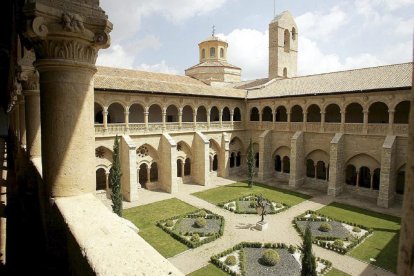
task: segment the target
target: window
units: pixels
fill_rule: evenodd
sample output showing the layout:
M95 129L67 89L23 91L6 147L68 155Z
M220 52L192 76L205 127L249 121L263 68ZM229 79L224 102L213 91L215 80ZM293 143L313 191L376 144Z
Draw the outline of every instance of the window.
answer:
M215 57L215 49L216 48L212 47L210 49L210 57L213 58Z
M284 68L283 71L283 77L286 78L287 78L287 68Z
M224 58L224 49L222 48L220 48L220 58Z
M284 50L285 52L289 52L290 50L290 34L289 30L285 29L284 34Z

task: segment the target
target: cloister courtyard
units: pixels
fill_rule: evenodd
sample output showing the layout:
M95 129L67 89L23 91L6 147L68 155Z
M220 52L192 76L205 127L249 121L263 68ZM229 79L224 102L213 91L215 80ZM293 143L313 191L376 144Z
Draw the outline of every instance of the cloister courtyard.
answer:
M308 188L292 189L283 181L271 179L265 183L256 182L251 189L243 179L228 179L212 176L212 186L203 186L192 184L180 184L178 192L174 194L144 189L139 190L140 201L134 203L124 202L124 210L123 217L129 220L139 228L139 235L186 275L229 275L211 262L211 257L244 242L284 244L288 246L300 247L302 243L302 239L294 223L295 218L306 216L306 212L314 212L322 217L327 216L335 221L349 223L371 231L354 247L344 254L330 247L324 248L319 244L313 244L313 250L316 257L326 260L333 264L323 275L394 275L396 271L398 244L399 239L401 206L397 204L387 209L377 207L375 200L370 200L346 193L334 198L319 191ZM169 227L159 227L168 221L176 223L180 223L187 213L196 214L201 208L224 219L223 235L206 243L201 242L194 246L170 232L164 230ZM252 194L263 195L267 200L288 207L278 212L264 216L269 226L267 230L262 231L256 230L256 224L261 218L256 214L240 214L224 208L224 203L245 198ZM111 203L102 192L100 197L110 209ZM344 239L346 248L348 239ZM335 228L330 235L335 235Z

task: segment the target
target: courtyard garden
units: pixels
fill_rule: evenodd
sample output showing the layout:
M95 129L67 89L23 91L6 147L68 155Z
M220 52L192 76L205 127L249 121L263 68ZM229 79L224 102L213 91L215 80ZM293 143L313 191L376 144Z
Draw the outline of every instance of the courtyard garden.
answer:
M299 193L265 185L258 183L254 183L253 187L249 188L247 183L243 182L238 182L232 184L199 192L192 194L197 197L213 204L217 205L230 202L245 197L253 195L261 195L265 196L267 200L273 202L287 206L292 206L300 203L312 197L310 196Z
M237 214L257 214L256 208L258 199L261 195L250 194L252 195L243 196L239 198L233 199L227 202L223 202L218 204L218 206ZM272 201L266 198L262 197L265 206L265 210L267 214L275 214L280 212L290 207L285 204L277 202Z

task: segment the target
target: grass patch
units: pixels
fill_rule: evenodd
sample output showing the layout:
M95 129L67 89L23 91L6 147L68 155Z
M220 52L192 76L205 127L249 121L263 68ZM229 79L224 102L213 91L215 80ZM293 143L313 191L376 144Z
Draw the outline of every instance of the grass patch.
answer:
M319 210L318 213L340 220L349 221L373 229L373 235L368 238L361 244L349 252L348 255L364 261L370 263L370 258L376 259L376 261L371 263L378 266L395 273L397 265L400 227L401 220L397 217L379 213L356 207L338 203L335 202Z
M123 211L123 217L129 220L137 226L140 230L139 235L155 248L160 254L167 258L174 256L188 249L188 247L176 240L160 228L156 226L156 221L167 219L171 217L188 213L197 210L195 207L175 198L170 199L153 203L128 209Z
M208 264L208 265L187 275L188 276L226 276L230 275L224 272L220 269L216 267L216 266L212 264Z
M334 268L333 268L326 274L324 275L327 276L352 276L344 272Z
M238 182L232 184L207 190L206 191L194 193L193 195L211 203L216 205L219 203L228 201L237 198L245 196L252 194L261 194L269 200L286 204L292 206L302 202L312 197L310 196L299 193L265 185L258 183L254 183L253 187L251 188L248 187L247 183L242 182Z

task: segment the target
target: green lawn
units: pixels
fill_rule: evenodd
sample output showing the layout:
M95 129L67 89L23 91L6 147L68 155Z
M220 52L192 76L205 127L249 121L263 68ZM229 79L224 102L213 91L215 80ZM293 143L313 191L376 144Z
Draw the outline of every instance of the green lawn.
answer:
M268 186L263 184L255 183L252 188L249 188L247 184L243 182L239 182L232 184L216 188L201 192L194 193L193 195L198 197L211 203L216 204L238 198L252 193L257 194L261 194L268 199L273 201L280 202L287 204L291 207L312 197L307 195L296 192L290 191Z
M334 268L333 268L324 276L350 276L350 275L344 272Z
M127 209L123 211L123 217L129 220L137 226L140 230L139 235L155 248L160 254L167 258L171 257L188 249L188 247L173 238L156 225L157 221L197 210L196 208L175 198L166 200L150 204Z
M188 276L226 276L230 275L226 273L212 264L210 264L206 266L187 275Z
M343 204L333 203L317 211L320 213L337 219L366 226L373 229L374 233L361 244L349 252L348 255L349 255L369 263L371 258L377 259L373 264L393 272L396 272L399 240L400 222L400 218L371 211Z

